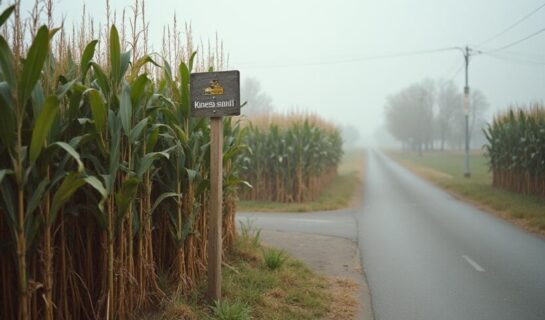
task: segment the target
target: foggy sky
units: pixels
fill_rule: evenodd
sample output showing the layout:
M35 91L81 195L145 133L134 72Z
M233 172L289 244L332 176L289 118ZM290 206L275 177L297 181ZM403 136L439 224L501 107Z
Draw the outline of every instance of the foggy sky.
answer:
M191 22L195 37L210 40L218 33L229 53L231 69L239 69L242 77L256 77L261 83L262 87L273 99L273 104L279 112L296 106L300 109L315 112L330 120L356 126L363 136L370 136L383 122L383 107L386 95L396 93L404 87L426 78L453 79L461 91L464 84L463 70L457 73L463 62L463 56L458 50L415 56L374 60L360 60L365 57L455 46L476 46L503 30L540 5L543 0L485 0L471 1L449 0L391 0L387 1L343 0L335 1L291 0L260 1L256 0L219 0L197 1L165 0L161 1L147 1L147 14L151 29L151 40L159 52L163 25L170 22L175 11L179 20ZM469 87L481 89L489 100L492 112L506 108L509 104L542 101L545 94L545 32L533 38L501 52L502 58L483 55L473 57L469 70ZM484 51L497 48L522 38L545 27L545 7L533 16L500 37L478 48ZM95 17L104 17L106 1L56 0L56 9L65 13L68 24L79 17L84 2ZM116 0L111 4L119 10L133 2ZM35 1L23 0L23 6L27 8Z

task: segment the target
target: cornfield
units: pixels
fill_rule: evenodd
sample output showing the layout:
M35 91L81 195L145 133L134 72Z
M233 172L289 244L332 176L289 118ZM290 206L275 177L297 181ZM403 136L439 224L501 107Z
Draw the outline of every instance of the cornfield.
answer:
M529 108L512 109L506 113L495 118L485 131L488 143L485 147L490 163L490 168L493 174L493 185L515 192L545 197L545 107L537 104Z
M206 275L207 221L209 180L209 120L190 118L189 74L194 68L201 71L222 67L221 58L196 56L189 40L183 51L164 58L138 53L145 45L137 46L136 35L147 34L135 31L132 41L124 40L114 25L102 37L107 41L92 40L85 44L67 37L62 30L46 26L36 27L28 44L24 45L18 5L4 11L0 17L0 135L0 319L128 319L153 306L173 290L189 294ZM243 130L236 120L224 119L224 246L228 247L233 240L236 187L241 181L238 177ZM15 20L8 31L7 23L13 15ZM180 61L173 70L169 61ZM145 5L137 1L134 10ZM159 279L168 279L166 287Z
M251 120L244 138L244 144L248 147L242 155L241 177L252 184L253 188L242 191L240 198L247 200L258 200L284 202L303 202L315 199L326 185L330 183L337 175L337 167L343 154L341 133L332 125L314 116L295 115L287 116L273 116L270 115Z

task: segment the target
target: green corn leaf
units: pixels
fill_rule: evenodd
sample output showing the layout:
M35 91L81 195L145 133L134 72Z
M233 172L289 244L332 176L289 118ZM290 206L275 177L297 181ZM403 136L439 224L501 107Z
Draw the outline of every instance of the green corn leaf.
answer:
M37 238L39 234L41 224L42 224L43 220L41 215L32 215L26 217L24 223L24 228L25 232L24 232L27 244L30 246L32 246L34 242Z
M81 80L85 79L88 69L89 71L90 64L89 64L92 59L94 55L96 46L98 42L98 40L93 40L88 44L84 50L82 57L81 56L80 68Z
M15 115L12 104L10 100L10 94L8 86L6 82L2 82L0 85L0 139L5 146L10 150L14 144L16 135L16 120Z
M57 89L56 94L59 99L63 98L72 88L76 82L76 79L73 80L68 82L61 86Z
M133 104L133 105L137 105L142 97L146 92L146 86L149 82L149 80L146 74L141 74L133 83L132 81L131 92L131 100Z
M0 172L0 184L1 184L5 176L12 173L12 171L7 169L1 169Z
M19 102L23 104L28 100L36 83L39 79L41 73L47 56L49 52L49 32L46 26L42 26L38 31L31 46L30 47L25 61L23 67L21 78L18 89L19 89Z
M41 80L39 80L32 91L31 95L32 105L32 111L33 121L35 121L40 113L41 113L43 107L44 107L46 96L45 98L45 93L42 85Z
M51 207L50 216L47 222L46 220L47 225L51 225L55 220L59 210L72 196L76 191L86 183L84 179L77 173L69 173L63 180L57 191L53 197Z
M16 217L14 201L15 197L13 190L14 188L9 184L9 180L3 183L0 180L0 196L2 197L3 203L2 210L6 213L8 220L12 226L18 226L17 222Z
M193 52L189 60L188 67L189 71L191 72L193 70L194 60L197 54L197 51Z
M4 10L0 16L0 26L2 26L8 19L15 9L16 7L16 5L13 5Z
M198 176L198 172L195 170L190 169L186 168L185 169L185 170L188 176L190 182L193 182L196 178Z
M119 192L115 196L116 205L118 210L118 220L121 220L126 213L132 201L134 200L140 181L137 177L128 177L123 183Z
M131 131L129 138L129 142L131 143L135 143L140 137L141 134L147 125L148 123L149 118L145 117L147 118L142 119Z
M127 136L130 136L131 131L132 119L132 106L130 94L130 89L128 86L124 86L121 96L120 103L120 108L119 113L121 121L122 126L124 131Z
M119 36L118 32L115 26L113 24L110 31L110 61L111 71L112 83L114 84L114 88L118 84L120 80L119 76L121 68L121 52Z
M191 98L189 94L190 72L189 68L183 61L180 65L179 70L181 77L181 111L184 118L189 117L190 105Z
M14 69L14 57L6 40L1 36L0 37L0 72L4 80L9 84L10 90L14 90L16 85L16 77Z
M108 197L108 193L106 189L102 183L99 179L93 176L87 176L83 178L85 182L96 190L98 191L101 196L101 200L98 204L98 207L101 213L105 212L104 211L104 203Z
M97 90L93 89L89 89L87 92L92 112L93 119L96 130L101 134L105 128L107 119L107 108L100 94Z
M30 147L30 162L34 163L38 157L46 141L49 132L56 116L58 112L59 106L59 102L57 96L49 96L46 100L43 108L38 117L32 132L32 135Z
M26 208L26 214L29 215L33 213L34 211L39 205L42 202L44 193L50 181L46 178L39 183L32 196Z
M59 141L52 144L53 145L57 146L63 149L77 162L78 166L78 172L82 172L84 171L84 167L83 163L80 158L80 154L69 144L64 142Z
M182 196L182 195L177 193L171 192L166 192L162 194L161 194L155 201L151 209L150 214L154 214L153 213L157 208L160 204L161 202L168 198L181 198Z
M161 67L148 55L146 55L141 58L137 60L134 64L132 68L130 77L129 78L130 82L132 82L138 75L140 71L140 70L145 64L150 63L158 67Z
M153 152L145 155L141 158L137 166L136 174L138 177L142 177L146 171L148 171L151 166L155 160L161 157L163 157L167 159L169 159L169 154L166 152Z
M115 177L119 168L120 162L120 148L121 132L118 117L114 116L112 111L110 115L109 127L111 132L110 135L111 142L110 140L109 157L110 157L109 162L109 170L108 174ZM113 188L113 184L114 180L112 177L110 186L108 186L111 191Z
M110 91L110 87L108 79L106 75L101 66L93 62L90 62L91 66L93 69L97 84L101 88L104 95L104 96L108 96Z
M118 78L120 82L122 80L127 71L130 64L130 59L131 55L130 51L128 51L120 55L120 68Z

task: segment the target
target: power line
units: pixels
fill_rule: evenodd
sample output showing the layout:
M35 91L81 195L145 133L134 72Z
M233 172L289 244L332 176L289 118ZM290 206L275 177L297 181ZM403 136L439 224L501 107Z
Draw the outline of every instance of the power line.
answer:
M459 48L453 47L443 47L445 48L429 49L411 51L399 52L395 53L365 56L356 57L344 59L340 59L325 61L318 62L298 63L276 64L263 65L239 64L239 67L243 68L242 67L250 69L253 68L275 68L298 67L310 66L331 65L348 63L364 61L377 60L390 59L404 57L423 55L454 50Z
M523 38L503 46L492 50L482 52L485 53L491 53L503 50L507 48L511 47L520 43L536 36L543 32L545 32L545 28L543 28Z
M514 23L502 31L488 39L482 42L478 45L478 47L482 46L484 44L496 39L512 29L517 26L524 21L537 12L544 7L545 7L545 3L543 3L543 4L536 8Z
M545 62L543 61L539 61L522 59L514 57L504 56L492 53L489 53L485 55L487 55L495 59L506 61L519 63L524 64L534 65L545 66Z

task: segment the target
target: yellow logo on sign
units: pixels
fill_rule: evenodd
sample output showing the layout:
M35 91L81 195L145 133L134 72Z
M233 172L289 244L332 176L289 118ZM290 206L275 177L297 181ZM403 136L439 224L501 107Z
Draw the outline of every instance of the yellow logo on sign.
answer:
M224 88L220 85L218 80L211 80L210 82L210 86L204 89L204 95L223 95L224 93Z

